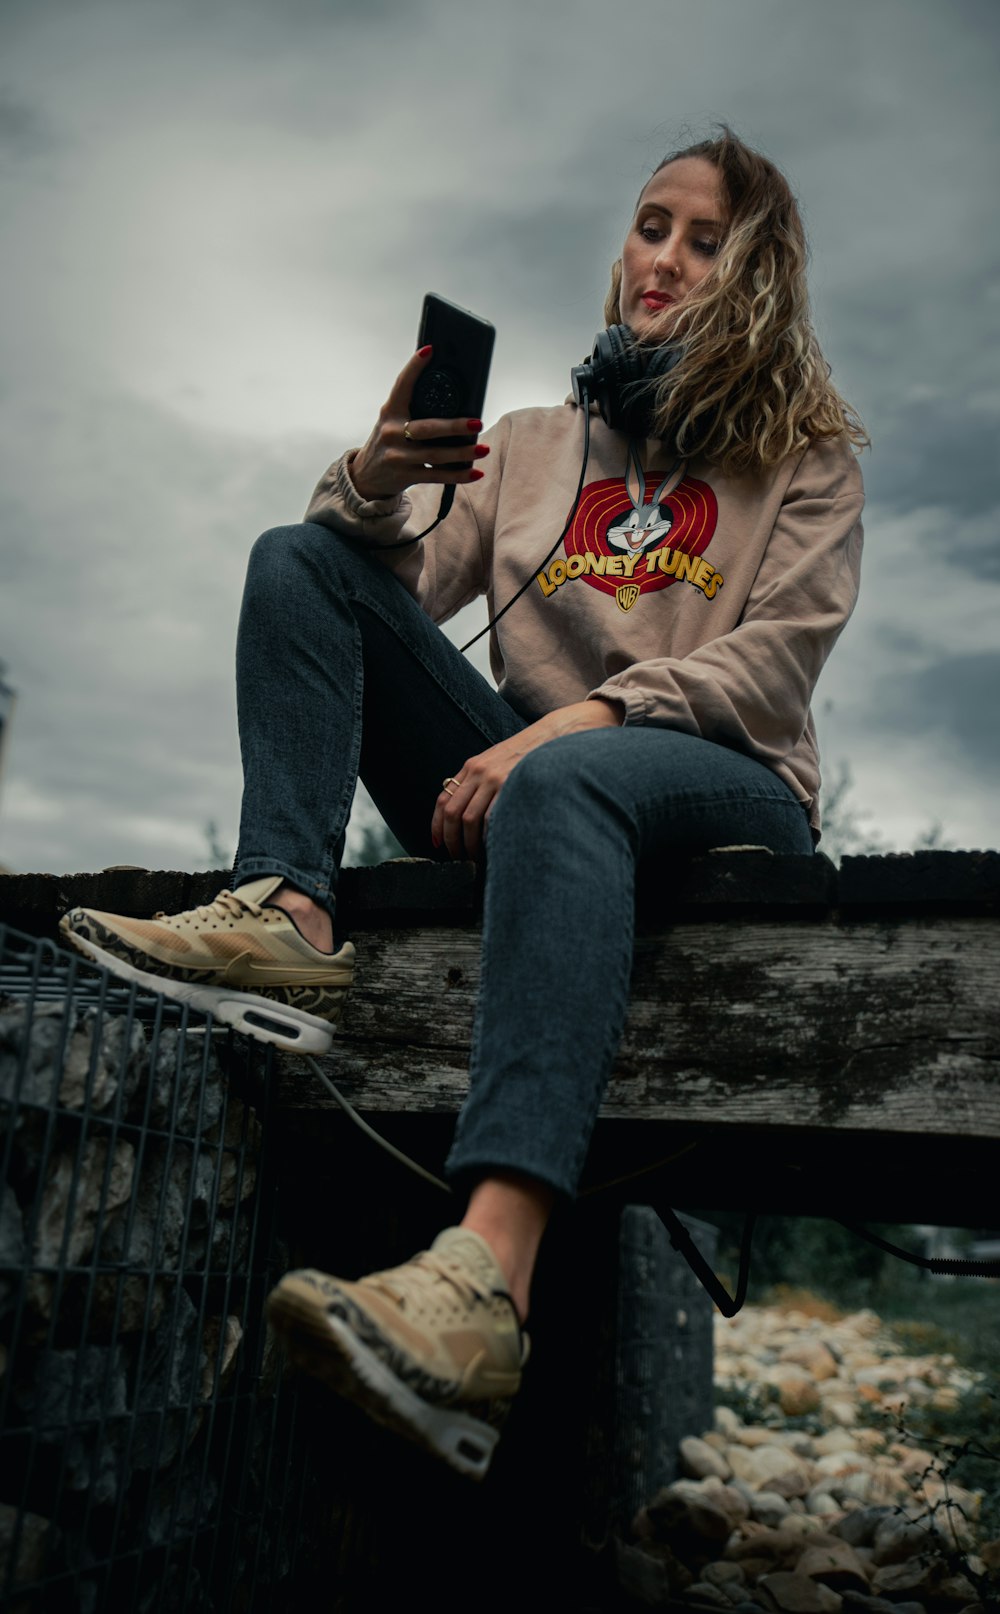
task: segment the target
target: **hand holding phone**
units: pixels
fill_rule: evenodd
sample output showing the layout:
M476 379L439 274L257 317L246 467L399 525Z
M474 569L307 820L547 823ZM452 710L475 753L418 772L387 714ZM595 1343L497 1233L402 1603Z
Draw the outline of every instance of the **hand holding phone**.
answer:
M482 418L495 333L491 324L435 294L426 294L418 336L418 350L429 345L432 349L431 359L414 386L410 404L410 419ZM475 443L475 434L460 433L427 439L428 444L437 447L470 446ZM456 461L453 468L470 470L471 461Z
M398 376L370 438L352 462L351 477L360 495L369 499L392 497L415 483L437 483L447 486L479 480L483 473L472 466L490 452L485 445L476 447L495 332L489 323L430 293L425 299L418 340L419 348ZM456 460L455 447L473 451Z

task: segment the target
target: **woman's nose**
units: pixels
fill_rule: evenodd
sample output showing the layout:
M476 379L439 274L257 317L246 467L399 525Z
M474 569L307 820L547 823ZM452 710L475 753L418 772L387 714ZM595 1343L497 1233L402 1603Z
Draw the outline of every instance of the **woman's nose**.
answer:
M667 276L676 277L679 271L677 243L671 234L661 244L655 259L655 268L657 272Z

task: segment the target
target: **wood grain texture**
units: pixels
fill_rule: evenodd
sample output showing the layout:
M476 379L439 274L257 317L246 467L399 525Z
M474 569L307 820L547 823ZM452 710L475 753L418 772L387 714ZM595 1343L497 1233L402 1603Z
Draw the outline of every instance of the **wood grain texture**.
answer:
M703 1124L992 1138L1000 1135L1000 921L984 918L941 918L856 923L771 921L689 924L638 939L628 1022L601 1115ZM364 1110L446 1114L459 1108L466 1090L468 1051L479 972L479 934L474 928L371 930L357 936L358 974L334 1052L322 1064L347 1098ZM280 1060L280 1101L283 1107L326 1108L334 1102L298 1059ZM594 990L601 990L600 960L581 955L578 967L593 971Z

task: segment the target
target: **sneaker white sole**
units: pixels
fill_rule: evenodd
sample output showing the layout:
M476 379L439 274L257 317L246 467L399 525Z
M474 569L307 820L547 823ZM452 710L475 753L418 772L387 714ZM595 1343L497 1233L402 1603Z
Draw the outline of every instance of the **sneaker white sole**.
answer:
M443 1459L460 1473L481 1481L487 1471L499 1436L498 1431L456 1408L437 1408L410 1390L374 1352L359 1339L343 1319L329 1318L328 1327L362 1393L355 1398L375 1420L412 1439Z
M463 1475L479 1481L486 1475L500 1431L456 1407L437 1407L412 1391L353 1331L343 1319L327 1315L321 1323L328 1340L320 1334L316 1316L305 1317L277 1291L270 1299L267 1311L272 1325L283 1338L292 1363L359 1407L372 1420L424 1448Z
M333 1029L329 1021L256 994L231 987L215 987L199 983L188 983L144 971L70 931L62 931L63 936L73 947L116 977L135 982L148 990L208 1013L218 1021L255 1038L288 1051L314 1055L328 1053L333 1043Z

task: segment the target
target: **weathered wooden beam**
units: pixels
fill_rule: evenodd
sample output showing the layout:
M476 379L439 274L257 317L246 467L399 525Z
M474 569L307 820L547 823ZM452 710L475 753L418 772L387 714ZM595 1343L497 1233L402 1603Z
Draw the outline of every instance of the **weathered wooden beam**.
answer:
M1000 921L946 917L858 923L760 921L680 925L638 938L629 1015L618 1059L602 1110L602 1116L730 1126L768 1126L1000 1138ZM358 976L334 1050L322 1064L351 1101L369 1111L454 1112L466 1091L469 1043L479 974L479 935L474 929L421 927L358 933ZM281 1106L321 1109L334 1102L299 1060L281 1059Z
M839 872L823 857L776 857L754 852L712 854L643 868L639 885L639 928L630 1013L602 1115L606 1120L664 1126L689 1139L755 1136L758 1142L777 1133L826 1140L964 1140L968 1150L1000 1135L1000 852L938 852L845 859ZM340 927L358 945L358 978L328 1069L348 1097L365 1110L427 1118L454 1116L466 1091L468 1048L479 969L480 880L474 866L403 860L343 873L338 908ZM59 913L72 902L142 915L208 900L226 876L111 869L97 875L0 877L0 917L36 935L54 935ZM289 1114L324 1113L333 1101L298 1060L280 1060L280 1102Z
M986 1226L993 1223L1000 1123L1000 854L934 853L846 860L839 872L823 858L779 858L743 853L714 855L642 871L639 928L629 1020L590 1154L585 1186L628 1177L623 1195L678 1205ZM473 887L464 912L452 887L449 913L426 906L442 871L393 865L376 872L394 922L385 926L368 871L360 871L356 891L370 897L351 929L359 952L358 983L326 1069L348 1098L390 1130L397 1143L440 1171L455 1114L466 1092L468 1045L480 962ZM280 1061L278 1099L291 1134L324 1139L336 1159L347 1136L325 1090L297 1060ZM645 1176L635 1175L661 1159L669 1164Z
M985 917L1000 915L1000 852L937 851L845 858L839 870L824 856L776 856L752 850L673 859L642 866L638 886L639 909L656 924L668 918L671 923L710 916L729 920L755 914L792 919L824 915L890 917L950 914ZM33 936L56 936L60 917L70 906L81 905L147 918L157 909L171 913L208 901L233 878L227 870L196 872L151 870L121 866L89 874L0 873L0 920ZM403 925L476 922L482 880L473 864L398 859L373 867L343 869L337 895L338 915L345 931Z

